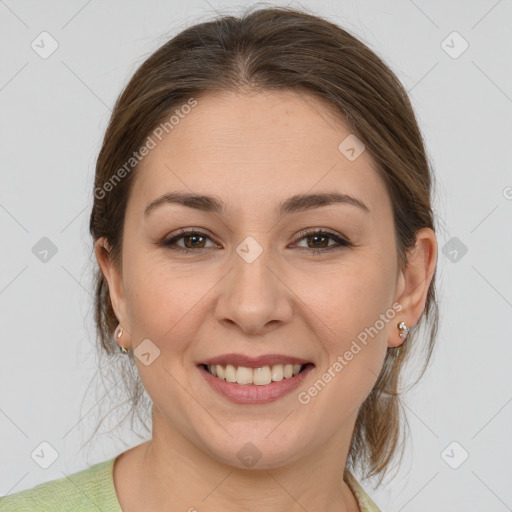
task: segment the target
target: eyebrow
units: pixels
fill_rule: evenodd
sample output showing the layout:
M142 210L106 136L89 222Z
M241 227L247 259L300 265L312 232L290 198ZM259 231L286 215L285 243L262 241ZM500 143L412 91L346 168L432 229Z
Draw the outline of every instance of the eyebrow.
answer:
M366 213L371 213L369 208L360 200L348 194L333 192L325 192L327 193L305 194L301 194L295 195L287 199L278 205L276 212L279 217L284 215L312 209L333 204L347 204L357 207ZM159 206L166 204L177 204L205 212L220 214L226 211L226 206L220 198L213 196L179 192L169 192L159 197L152 201L146 206L144 214L148 215Z

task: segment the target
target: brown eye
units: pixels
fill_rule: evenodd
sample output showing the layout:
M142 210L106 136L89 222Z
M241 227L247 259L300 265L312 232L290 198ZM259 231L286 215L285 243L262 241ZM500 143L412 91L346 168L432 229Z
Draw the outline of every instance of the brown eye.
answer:
M325 235L321 235L313 234L314 235L309 235L305 238L309 241L312 240L314 245L316 246L312 248L324 248L328 246L328 241L330 237ZM320 246L316 245L316 244L320 243L321 245Z
M177 235L163 241L161 245L167 248L181 252L190 253L198 249L206 249L209 248L205 246L206 242L210 237L204 233L197 231L190 231L180 230L180 234ZM179 245L177 242L183 239L185 245Z
M204 248L204 241L205 237L203 235L197 234L189 234L191 235L186 235L182 236L183 240L187 241L190 243L185 242L185 246L188 248ZM202 245L200 241L198 245L198 243L202 238Z
M315 231L303 231L300 233L301 237L299 241L306 239L307 247L301 246L305 250L301 251L306 254L311 253L322 253L347 246L351 246L352 244L335 233L323 230L319 230ZM329 244L329 239L334 241L334 244Z

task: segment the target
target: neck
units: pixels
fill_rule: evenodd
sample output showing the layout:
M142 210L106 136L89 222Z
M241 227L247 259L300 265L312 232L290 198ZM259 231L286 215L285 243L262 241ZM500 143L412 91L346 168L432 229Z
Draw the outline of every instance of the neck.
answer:
M129 512L143 509L155 511L181 510L191 512L213 510L222 510L226 512L244 510L257 510L261 512L305 512L359 512L359 507L349 487L342 479L354 424L349 425L320 449L315 449L309 454L283 465L259 469L251 468L240 468L224 463L201 449L168 425L154 410L153 415L153 435L152 439L132 449L131 459L132 475L128 499L121 503L123 509ZM140 502L140 506L132 505Z

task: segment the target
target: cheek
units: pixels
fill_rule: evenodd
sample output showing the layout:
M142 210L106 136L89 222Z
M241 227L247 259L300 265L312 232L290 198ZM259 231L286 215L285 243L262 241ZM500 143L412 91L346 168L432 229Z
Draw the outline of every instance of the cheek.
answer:
M353 265L341 266L335 271L327 274L312 274L305 280L303 279L293 287L302 302L304 314L312 315L324 324L324 328L328 335L326 339L333 340L334 345L339 340L346 340L357 335L366 328L372 326L391 305L389 301L391 296L392 284L389 278L390 272L385 271L381 261L365 261L361 258L359 262Z
M195 327L191 325L197 316L197 312L203 308L203 302L207 300L208 290L212 289L219 278L210 272L197 272L197 265L173 265L165 256L165 251L139 252L132 251L126 260L127 303L133 331L136 336L135 340L139 339L150 338L158 345L168 344L169 340L173 340L173 349L179 349L178 345L181 339L187 339L187 331L193 334Z
M311 322L310 327L314 330L324 355L320 378L326 385L327 390L318 401L318 406L332 409L329 413L341 421L364 401L374 386L382 367L387 348L387 333L396 323L396 314L389 301L391 294L388 273L382 271L382 263L374 262L370 272L368 266L362 265L352 272L340 272L316 288L317 293L311 293L303 299L307 306L303 310ZM336 402L337 407L333 409L328 406Z
M302 291L304 303L308 306L303 310L312 323L315 333L325 357L321 369L325 378L333 383L329 392L323 396L346 404L349 408L362 402L374 386L382 367L387 348L387 333L397 321L395 311L392 307L392 283L389 276L393 275L393 269L384 270L383 262L361 257L356 264L341 269L327 278L323 277L320 281L316 280L316 293L305 294L312 286L304 286ZM337 412L342 415L349 411L344 409ZM314 282L311 278L309 285Z

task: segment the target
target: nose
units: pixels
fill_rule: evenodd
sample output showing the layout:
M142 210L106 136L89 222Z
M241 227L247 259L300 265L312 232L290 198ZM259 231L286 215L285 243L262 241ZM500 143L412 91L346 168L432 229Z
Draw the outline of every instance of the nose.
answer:
M246 259L236 252L233 253L231 270L220 283L220 289L216 307L216 316L218 321L232 326L235 325L246 334L263 334L290 321L292 317L292 292L287 285L286 278L283 272L279 270L277 263L271 257L268 250L264 250L254 261Z

